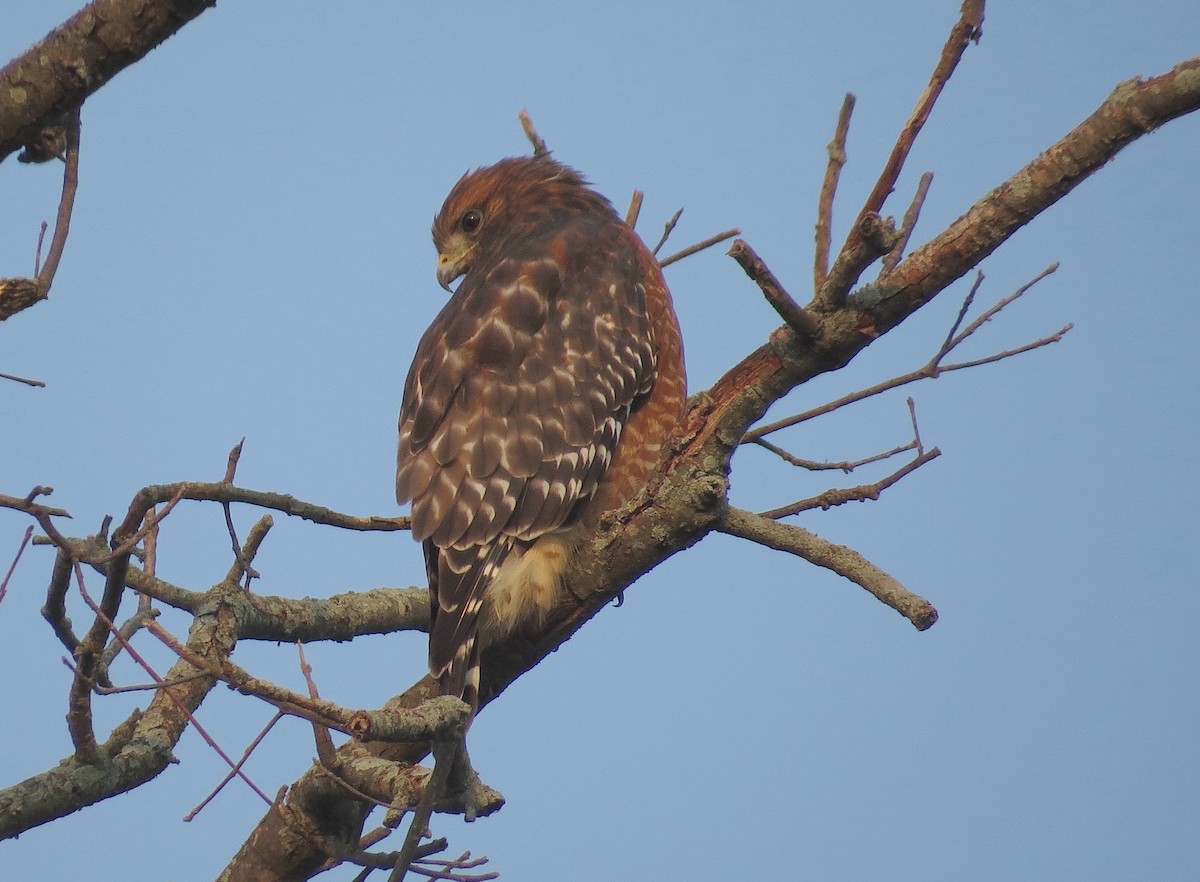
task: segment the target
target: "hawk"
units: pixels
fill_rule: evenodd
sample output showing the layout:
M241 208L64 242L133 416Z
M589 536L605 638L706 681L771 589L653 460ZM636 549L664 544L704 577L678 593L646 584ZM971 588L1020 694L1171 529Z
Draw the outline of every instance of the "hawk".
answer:
M459 696L478 709L480 651L520 628L540 624L561 594L561 574L585 530L604 513L634 498L661 459L664 442L682 416L686 390L681 336L669 293L655 258L604 197L592 190L581 174L545 155L507 159L465 175L452 189L433 224L438 280L452 295L421 339L405 383L400 417L396 491L400 505L412 500L412 533L424 546L433 615L428 664L442 694Z

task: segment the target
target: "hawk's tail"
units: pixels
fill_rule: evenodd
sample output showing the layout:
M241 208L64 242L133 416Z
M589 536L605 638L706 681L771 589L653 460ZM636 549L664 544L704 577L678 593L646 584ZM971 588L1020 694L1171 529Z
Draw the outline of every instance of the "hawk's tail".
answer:
M461 697L475 713L479 705L480 659L482 647L479 637L479 614L486 591L513 547L513 539L501 536L493 542L465 549L439 548L426 541L426 550L431 588L432 627L429 644L430 672L439 684L439 694Z

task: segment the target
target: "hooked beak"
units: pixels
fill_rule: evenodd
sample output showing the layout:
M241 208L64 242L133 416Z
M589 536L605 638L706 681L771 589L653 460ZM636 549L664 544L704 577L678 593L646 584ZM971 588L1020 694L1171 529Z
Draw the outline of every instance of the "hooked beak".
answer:
M451 283L464 274L457 262L452 259L450 255L443 253L438 257L437 276L440 286L448 292L452 292Z
M466 273L469 268L474 251L474 242L463 241L458 237L453 237L445 249L439 254L437 268L437 277L440 285L447 291L453 291L449 285Z

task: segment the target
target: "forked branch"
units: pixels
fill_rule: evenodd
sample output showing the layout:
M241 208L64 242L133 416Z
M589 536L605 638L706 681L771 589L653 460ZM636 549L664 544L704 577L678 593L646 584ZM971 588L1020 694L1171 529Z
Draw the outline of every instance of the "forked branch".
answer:
M879 178L860 212L860 220L867 215L880 212L887 198L891 193L919 133L928 119L935 104L969 45L980 39L984 17L984 0L963 0L959 19L953 27L929 82L901 132ZM847 241L844 250L852 249L859 234L856 227Z
M1031 280L986 310L965 329L959 330L973 303L984 278L981 272L966 296L945 340L929 362L914 370L844 396L820 406L761 426L749 431L744 435L742 443L758 442L767 435L829 413L849 405L923 379L934 379L946 373L996 362L1059 342L1074 327L1070 323L1054 333L1018 347L976 359L950 364L943 364L943 360L955 349L981 329L1004 309L1022 297L1038 283L1059 269L1056 263L1048 267Z

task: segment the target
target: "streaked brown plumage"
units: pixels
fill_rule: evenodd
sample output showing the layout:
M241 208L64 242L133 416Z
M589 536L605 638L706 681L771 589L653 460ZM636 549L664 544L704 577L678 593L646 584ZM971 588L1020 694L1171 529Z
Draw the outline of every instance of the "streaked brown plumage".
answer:
M583 530L636 495L660 459L662 444L681 417L686 394L681 338L670 297L655 259L604 198L590 189L579 174L546 156L505 160L464 176L451 191L433 225L433 238L439 253L438 277L444 288L461 275L462 281L420 342L405 385L400 424L396 496L401 504L411 500L413 535L424 544L434 612L429 664L443 694L459 695L477 707L480 651L527 622L539 622L559 598L560 576Z

